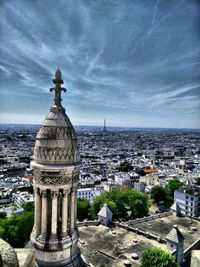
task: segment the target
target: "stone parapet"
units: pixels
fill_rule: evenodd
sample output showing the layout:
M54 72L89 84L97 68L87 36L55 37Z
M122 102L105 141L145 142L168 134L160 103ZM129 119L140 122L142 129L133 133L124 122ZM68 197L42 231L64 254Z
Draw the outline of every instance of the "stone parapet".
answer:
M16 251L19 263L19 267L35 267L35 253L34 249L28 248L25 248L21 249L15 249L15 251Z

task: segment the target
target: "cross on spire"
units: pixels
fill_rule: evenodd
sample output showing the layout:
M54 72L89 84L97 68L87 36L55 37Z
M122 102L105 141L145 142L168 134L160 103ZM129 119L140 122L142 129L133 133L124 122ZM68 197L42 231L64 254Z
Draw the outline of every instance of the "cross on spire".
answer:
M54 97L55 104L57 107L61 107L62 106L61 103L62 100L61 95L61 91L62 91L66 92L67 90L60 85L64 83L62 79L62 75L60 70L59 67L58 67L55 73L55 78L53 80L54 85L55 83L55 87L51 88L50 89L51 93L53 91L55 91L55 99Z

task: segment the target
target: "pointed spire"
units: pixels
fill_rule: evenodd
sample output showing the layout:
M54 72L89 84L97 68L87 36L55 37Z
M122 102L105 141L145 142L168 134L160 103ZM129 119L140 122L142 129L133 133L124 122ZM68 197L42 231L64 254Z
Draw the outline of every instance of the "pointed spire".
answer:
M62 84L64 83L62 79L62 75L60 70L59 67L58 67L55 73L55 78L53 80L54 85L55 83L55 87L51 88L50 89L51 93L53 91L55 91L55 99L54 97L55 105L58 107L62 107L61 102L62 101L61 96L61 91L62 91L66 92L67 90L66 89L61 87L61 83Z
M104 119L104 130L102 131L106 132L107 131L106 126L106 119Z
M59 65L55 73L55 81L58 80L56 81L61 81L62 85L63 84L61 71L60 72ZM54 81L54 83L55 83L55 82Z

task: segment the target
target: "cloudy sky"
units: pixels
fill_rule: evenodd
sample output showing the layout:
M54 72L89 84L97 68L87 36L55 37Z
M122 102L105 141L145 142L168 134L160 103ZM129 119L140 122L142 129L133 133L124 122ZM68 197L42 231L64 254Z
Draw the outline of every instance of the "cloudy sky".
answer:
M200 0L76 0L0 0L0 34L1 38L0 55L0 123L25 123L40 124L46 116L53 101L53 94L49 92L55 70L59 64L68 93L63 94L63 104L72 122L76 125L102 125L105 117L109 126L157 127L200 128Z

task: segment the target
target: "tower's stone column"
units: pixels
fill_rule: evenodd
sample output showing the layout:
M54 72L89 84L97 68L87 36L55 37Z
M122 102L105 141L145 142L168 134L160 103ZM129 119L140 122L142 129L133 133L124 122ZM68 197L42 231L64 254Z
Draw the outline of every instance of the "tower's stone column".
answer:
M55 238L57 235L57 222L58 218L57 217L58 201L58 191L52 191L52 211L51 226L51 238Z
M42 237L44 237L45 239L47 232L47 194L46 190L44 191L42 191L42 216L41 231Z
M64 192L63 190L62 206L62 236L65 236L67 232L68 222L68 192L66 189Z
M72 189L71 194L71 200L70 211L71 215L70 213L71 217L70 224L70 228L71 232L73 232L75 227L75 200L76 196L75 191L76 190Z
M76 225L77 219L77 189L75 189L74 203L74 209L75 213L74 211L75 225L75 229L76 227L77 223Z
M41 201L40 192L39 188L36 188L35 191L35 228L36 236L39 236L41 231Z

